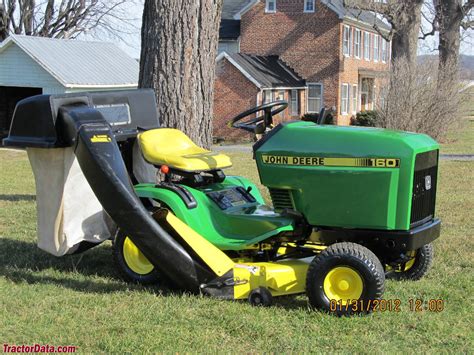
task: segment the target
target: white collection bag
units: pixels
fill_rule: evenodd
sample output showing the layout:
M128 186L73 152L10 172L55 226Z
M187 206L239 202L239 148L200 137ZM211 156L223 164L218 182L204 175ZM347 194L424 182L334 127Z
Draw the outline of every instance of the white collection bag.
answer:
M73 152L73 148L57 148L53 149L33 148L27 148L28 155L34 174L36 186L37 220L37 226L38 248L56 256L61 256L75 252L82 241L100 243L115 235L117 227L104 210L88 183ZM133 153L134 157L134 173L140 182L153 182L157 171L143 159L138 144L135 144Z

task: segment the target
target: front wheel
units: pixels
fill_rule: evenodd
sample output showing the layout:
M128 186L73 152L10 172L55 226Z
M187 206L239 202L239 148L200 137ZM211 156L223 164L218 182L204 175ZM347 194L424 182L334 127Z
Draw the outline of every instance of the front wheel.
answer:
M127 235L119 229L115 238L113 246L113 254L114 260L120 274L125 281L143 284L154 284L158 282L160 278L160 275L154 266L142 253Z
M387 272L387 278L391 279L400 280L418 280L425 276L431 267L433 261L434 255L434 250L433 245L430 243L423 246L417 250L413 252L412 258L403 264L397 265L391 271Z
M311 263L309 267L306 282L306 290L311 306L315 308L339 315L370 312L374 305L374 300L380 300L384 292L385 276L383 267L376 255L368 249L358 244L345 242L331 245L317 256Z

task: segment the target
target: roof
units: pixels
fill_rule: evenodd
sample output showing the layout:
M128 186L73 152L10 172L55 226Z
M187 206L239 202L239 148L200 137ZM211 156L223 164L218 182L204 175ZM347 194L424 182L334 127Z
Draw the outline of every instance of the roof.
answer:
M375 15L375 13L368 11L345 7L343 0L320 0L325 4L331 9L337 13L341 19L347 19L364 23L372 27L375 23L380 30L390 31L391 27Z
M222 15L222 19L234 19L234 15L235 17L244 7L250 3L250 0L224 0L223 4Z
M381 31L390 31L391 27L379 18L372 12L363 10L358 10L351 8L344 7L344 0L321 0L321 2L337 13L340 19L347 19L363 23L372 27L375 23ZM222 15L222 19L240 19L240 15L244 13L260 1L254 0L224 0Z
M10 45L15 44L19 47L64 86L69 88L108 87L137 87L139 74L139 63L115 45L111 43L58 39L18 35L12 35L0 45L0 55Z
M235 53L230 55L224 52L218 57L218 61L224 58L228 59L231 63L259 88L280 88L284 87L293 88L306 86L305 80L300 77L277 56L259 56L239 53Z
M222 40L237 40L240 35L240 20L222 19L220 24L219 35L219 39Z

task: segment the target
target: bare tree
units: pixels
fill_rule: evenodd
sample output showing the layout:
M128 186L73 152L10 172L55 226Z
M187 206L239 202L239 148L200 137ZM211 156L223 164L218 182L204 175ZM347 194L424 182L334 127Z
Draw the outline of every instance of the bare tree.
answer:
M376 125L388 128L416 132L425 133L436 139L443 139L449 129L461 122L463 103L466 98L461 91L461 86L456 76L443 76L444 80L440 81L437 61L433 60L414 65L410 65L406 59L398 59L392 63L391 70L384 79L383 88L377 101L377 114ZM451 72L452 68L444 68Z
M427 10L432 12L430 17L425 18L431 22L431 31L423 34L422 39L439 32L439 64L441 69L447 67L457 67L459 56L461 37L461 30L466 31L470 29L474 29L474 0L432 0L432 7L427 7Z
M198 144L205 147L210 147L212 140L213 92L220 19L223 0L146 0L143 16L142 33L142 43L139 86L146 88L153 88L156 93L159 116L162 124L166 127L178 128L186 133Z
M391 32L392 42L392 59L397 60L401 58L406 58L410 64L414 64L416 61L419 30L421 25L421 10L424 0L388 0L384 1L368 0L344 0L344 6L355 9L375 12L379 14L389 22L392 28ZM373 27L387 40L386 35L375 26Z
M0 7L0 41L4 40L10 33L57 38L75 38L81 34L96 30L106 32L114 37L120 37L122 24L132 25L132 19L126 14L130 5L139 1L133 0L46 0L41 1L31 0L1 0Z

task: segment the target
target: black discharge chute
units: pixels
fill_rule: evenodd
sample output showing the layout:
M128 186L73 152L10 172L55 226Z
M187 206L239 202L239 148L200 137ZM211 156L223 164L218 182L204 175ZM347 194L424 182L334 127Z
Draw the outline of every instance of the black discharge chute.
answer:
M133 174L124 162L124 152L120 149L127 146L127 142L134 140L140 129L156 128L158 124L154 94L150 89L149 90L125 91L104 94L88 93L54 96L42 95L26 99L19 103L15 112L9 137L4 140L4 145L20 147L50 148L73 147L76 158L87 181L106 212L129 237L155 267L181 288L192 291L197 291L200 285L212 280L217 276L201 262L192 257L173 237L158 224L135 194L131 180Z

